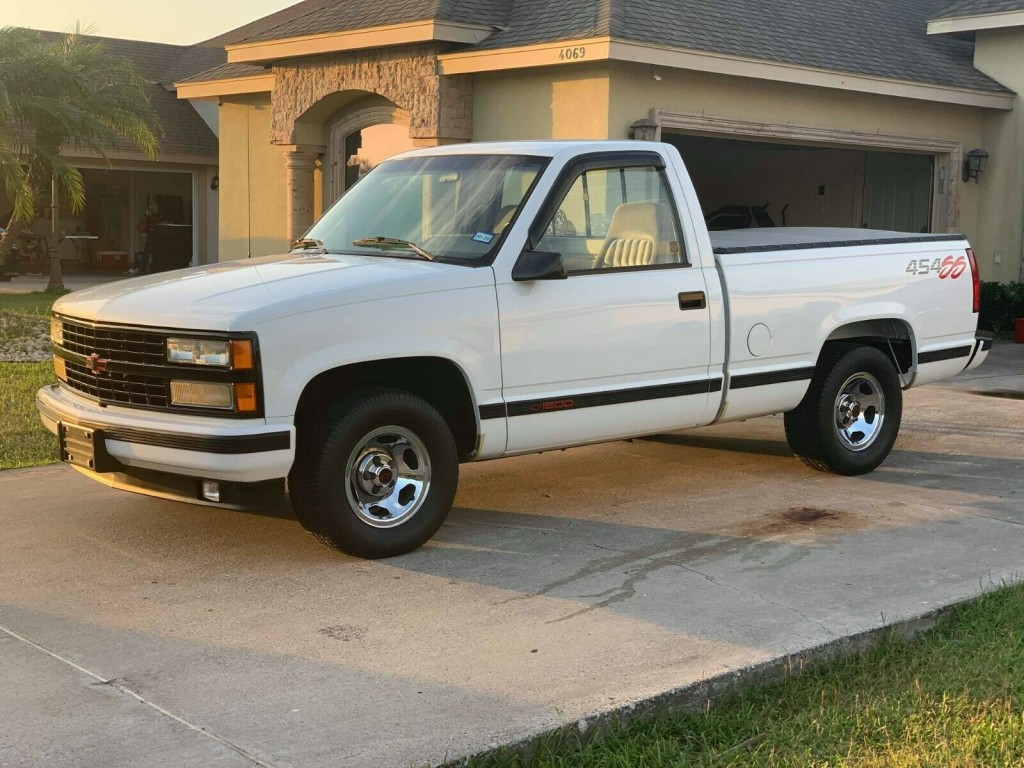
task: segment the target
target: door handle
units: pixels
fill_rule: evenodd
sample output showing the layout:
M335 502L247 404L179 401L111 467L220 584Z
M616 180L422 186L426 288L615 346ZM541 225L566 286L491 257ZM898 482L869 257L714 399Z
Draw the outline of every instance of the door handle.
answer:
M706 297L704 291L695 291L691 292L682 292L678 294L679 309L683 311L691 310L704 309L707 307Z

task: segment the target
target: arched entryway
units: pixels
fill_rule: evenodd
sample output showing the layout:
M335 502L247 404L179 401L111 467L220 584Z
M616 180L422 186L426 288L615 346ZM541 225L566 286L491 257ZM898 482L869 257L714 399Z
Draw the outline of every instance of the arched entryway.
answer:
M472 81L470 75L442 75L437 65L437 45L414 45L355 51L338 55L283 62L272 67L275 81L271 104L271 140L285 152L287 195L287 234L292 240L304 233L317 214L345 189L346 175L358 177L360 163L372 164L377 153L470 140L472 133ZM381 108L391 111L375 117L371 111L359 116L359 111ZM406 138L391 126L406 126ZM331 165L337 161L335 177L331 180ZM355 171L347 171L353 161ZM342 123L354 118L352 125Z
M361 176L389 157L414 148L414 141L409 133L409 114L395 105L376 105L346 109L334 116L329 126L323 169L324 175L324 208L332 203Z

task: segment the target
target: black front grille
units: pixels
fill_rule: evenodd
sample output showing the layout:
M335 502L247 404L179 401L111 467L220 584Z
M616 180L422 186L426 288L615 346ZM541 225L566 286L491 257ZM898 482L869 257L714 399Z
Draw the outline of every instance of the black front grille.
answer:
M67 377L66 382L69 387L86 395L104 401L127 405L164 408L170 406L167 379L131 374L112 373L104 372L96 376L83 366L67 361L65 364Z
M174 405L170 400L170 379L188 381L251 382L257 385L257 397L261 399L258 368L239 370L173 364L166 361L166 338L179 336L229 340L243 339L250 343L258 362L258 349L255 335L251 333L233 333L177 330L97 324L58 315L62 323L63 342L54 354L63 360L62 386L105 404L196 414L213 415L211 408ZM240 412L220 408L216 413L218 417L250 418L262 416L262 405L258 402L256 411Z
M113 361L160 366L165 365L166 344L164 335L160 333L113 327L94 326L67 319L63 319L63 347L69 351L85 356L95 353L101 358Z

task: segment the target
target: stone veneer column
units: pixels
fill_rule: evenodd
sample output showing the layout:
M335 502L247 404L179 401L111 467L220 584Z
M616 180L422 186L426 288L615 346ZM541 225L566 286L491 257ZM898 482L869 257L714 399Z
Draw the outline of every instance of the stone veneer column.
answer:
M286 145L282 147L285 152L287 196L286 227L289 243L301 237L313 223L314 213L314 167L317 156L323 153L325 147L310 145Z

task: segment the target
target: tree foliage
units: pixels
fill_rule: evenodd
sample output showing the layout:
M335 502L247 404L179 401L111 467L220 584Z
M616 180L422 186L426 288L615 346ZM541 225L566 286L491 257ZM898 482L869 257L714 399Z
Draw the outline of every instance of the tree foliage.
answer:
M26 28L0 27L0 180L14 208L11 223L27 222L36 215L36 201L48 191L52 177L75 214L85 205L85 190L81 173L67 162L61 151L105 156L107 151L122 147L135 148L155 160L158 147L158 126L146 92L147 84L128 59L108 53L100 40L86 36L79 27L56 42Z

